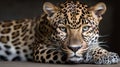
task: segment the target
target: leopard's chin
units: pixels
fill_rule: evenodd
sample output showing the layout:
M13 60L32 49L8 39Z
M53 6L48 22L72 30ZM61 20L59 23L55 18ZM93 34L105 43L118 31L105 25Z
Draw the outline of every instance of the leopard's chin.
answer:
M70 57L68 60L69 63L78 64L79 63L83 63L83 60L85 60L81 57Z

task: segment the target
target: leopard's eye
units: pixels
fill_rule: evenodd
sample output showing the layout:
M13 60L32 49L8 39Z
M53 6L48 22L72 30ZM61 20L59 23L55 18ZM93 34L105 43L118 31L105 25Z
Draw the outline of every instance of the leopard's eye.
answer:
M59 27L60 30L64 32L66 32L66 28L64 27Z
M88 31L90 27L91 26L84 26L82 29L83 32Z

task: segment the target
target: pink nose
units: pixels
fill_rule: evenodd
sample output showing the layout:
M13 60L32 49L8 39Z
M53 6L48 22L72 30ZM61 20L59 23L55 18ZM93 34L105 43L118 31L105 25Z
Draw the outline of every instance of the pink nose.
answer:
M74 52L78 51L81 47L79 46L74 47L70 46L67 47Z

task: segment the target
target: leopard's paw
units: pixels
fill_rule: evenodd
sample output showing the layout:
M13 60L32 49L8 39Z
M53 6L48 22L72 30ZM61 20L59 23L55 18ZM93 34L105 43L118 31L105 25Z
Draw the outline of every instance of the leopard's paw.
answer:
M99 57L99 59L98 59L93 63L98 64L117 64L118 63L120 58L119 57L117 53L110 52L109 51L107 55L101 55L103 56Z

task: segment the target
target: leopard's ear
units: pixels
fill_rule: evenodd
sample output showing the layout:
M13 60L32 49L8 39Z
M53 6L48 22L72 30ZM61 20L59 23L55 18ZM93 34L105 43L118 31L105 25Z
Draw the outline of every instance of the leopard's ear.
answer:
M102 19L102 15L106 12L106 5L102 2L99 3L89 8L89 11L91 11L95 14L97 18L101 20Z
M51 16L57 11L58 11L58 8L56 6L49 2L45 2L43 6L43 9L46 14L50 17Z

